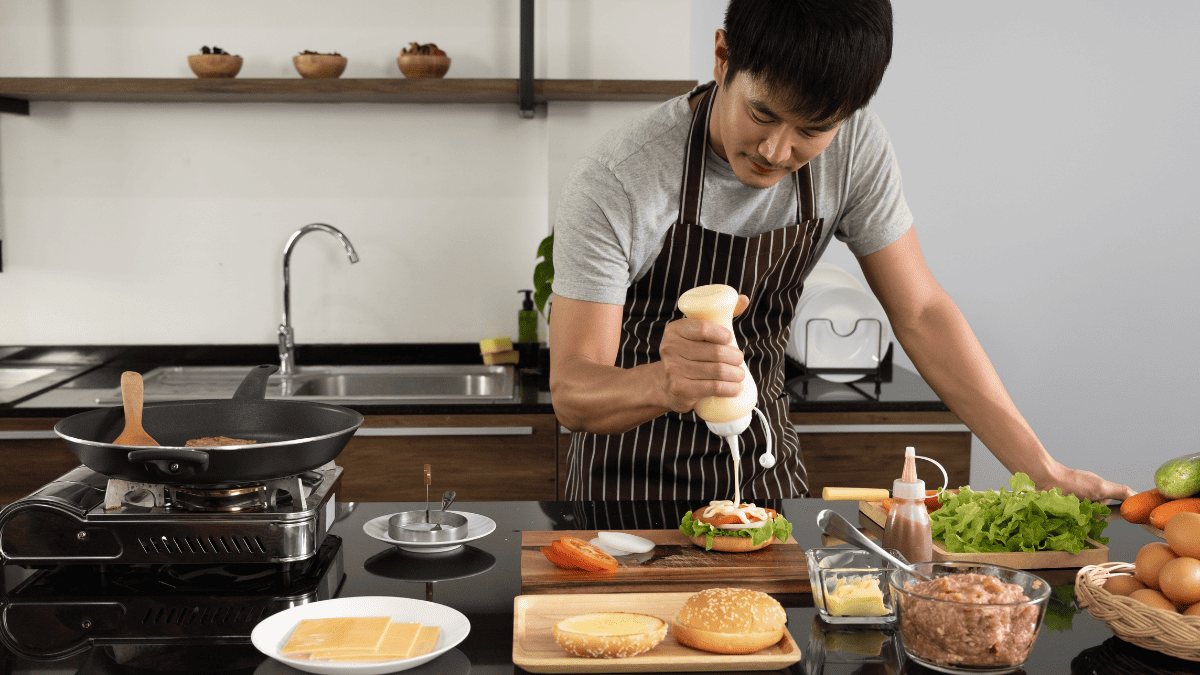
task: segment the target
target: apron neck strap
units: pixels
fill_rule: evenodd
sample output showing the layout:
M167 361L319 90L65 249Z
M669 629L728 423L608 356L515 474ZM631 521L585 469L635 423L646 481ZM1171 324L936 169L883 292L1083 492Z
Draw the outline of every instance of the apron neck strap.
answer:
M713 82L704 93L693 114L688 136L680 196L679 216L678 223L698 226L703 195L708 139L708 131L713 103L718 86ZM815 218L812 180L808 162L800 170L791 173L797 196L797 223L802 223Z

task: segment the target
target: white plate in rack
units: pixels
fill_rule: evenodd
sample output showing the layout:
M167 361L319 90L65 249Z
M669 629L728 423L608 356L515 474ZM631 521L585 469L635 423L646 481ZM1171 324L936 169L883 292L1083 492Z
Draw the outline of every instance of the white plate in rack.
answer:
M824 262L817 262L803 283L805 290L814 289L820 286L839 286L857 289L866 292L865 288L859 280L839 266Z
M807 349L811 347L817 355L824 357L821 364L826 367L873 368L877 366L890 339L890 323L882 307L873 295L857 289L840 286L824 286L801 299L792 322L787 352L801 363L809 364ZM820 378L833 382L848 382L860 379L860 374L818 374ZM805 333L808 324L811 319L828 319L813 323L813 329L806 342ZM859 319L874 319L880 322L877 327L873 320L859 323Z
M321 675L380 675L414 668L437 658L462 642L470 632L470 623L466 616L454 609L440 604L408 598L384 596L367 596L334 599L299 605L268 617L255 626L250 637L253 645L264 654L293 668ZM434 650L428 654L413 658L371 663L354 663L320 662L288 658L279 653L301 620L356 616L390 616L394 622L414 622L441 628Z
M389 514L367 521L363 526L363 531L368 535L376 539L396 546L407 551L419 553L434 553L452 551L461 547L465 543L484 537L496 529L496 523L491 519L482 515L464 512L448 511L463 516L467 519L467 529L466 536L460 539L447 542L425 542L403 541L390 538L388 528L388 520L393 514Z

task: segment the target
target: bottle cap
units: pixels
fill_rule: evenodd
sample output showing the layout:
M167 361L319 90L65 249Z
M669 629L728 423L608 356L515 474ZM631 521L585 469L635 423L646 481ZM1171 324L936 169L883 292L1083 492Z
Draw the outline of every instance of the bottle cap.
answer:
M918 479L915 466L915 447L906 447L904 468L901 478L894 481L893 486L893 499L922 499L926 498L924 481Z

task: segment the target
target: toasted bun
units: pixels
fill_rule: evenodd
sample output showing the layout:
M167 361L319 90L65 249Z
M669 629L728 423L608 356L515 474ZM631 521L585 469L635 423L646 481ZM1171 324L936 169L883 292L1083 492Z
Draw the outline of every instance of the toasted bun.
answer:
M672 634L679 643L693 648L720 654L750 654L778 643L782 637L786 615L781 605L765 593L740 588L713 588L697 593L688 599L672 623Z
M576 656L595 658L623 658L642 653L652 648L664 639L667 631L667 623L659 618L642 614L615 612L601 612L570 617L559 622L552 629L552 634L560 646L569 653Z
M753 545L750 537L742 537L720 536L718 535L713 538L712 550L727 552L745 552L759 550L768 546L778 540L773 536L757 546ZM698 536L690 538L693 543L701 548L705 548L706 544L706 537L702 536Z

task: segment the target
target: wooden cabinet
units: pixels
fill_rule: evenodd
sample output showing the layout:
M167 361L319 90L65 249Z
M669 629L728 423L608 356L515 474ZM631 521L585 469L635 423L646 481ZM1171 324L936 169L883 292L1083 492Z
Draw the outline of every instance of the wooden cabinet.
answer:
M371 415L336 460L344 468L342 501L424 501L423 466L432 464L431 500L437 500L445 490L455 490L458 501L551 500L562 499L570 435L562 432L553 414L484 415ZM952 488L969 483L971 434L951 412L920 412L916 413L792 413L791 420L798 430L813 497L826 485L889 488L902 469L904 447L915 446L919 454L937 459L946 468ZM51 431L56 419L0 418L0 448L5 466L0 478L0 504L26 496L79 464L77 459ZM934 466L920 461L917 470L930 488L941 485L941 476Z
M536 415L440 415L368 416L364 425L335 461L344 468L342 501L424 501L425 495L422 466L432 464L431 499L438 499L444 490L455 490L457 501L525 500L554 500L557 495L555 437L556 423L552 414ZM52 431L56 419L0 418L0 448L5 466L0 478L0 505L26 496L80 464L78 460Z
M557 427L554 416L549 414L515 415L464 415L368 416L363 427L342 452L337 461L345 470L342 480L344 493L342 501L424 501L425 495L422 466L432 464L431 501L439 501L443 491L454 490L459 501L528 500L553 501L557 495L555 431Z
M970 479L971 433L952 412L914 412L910 413L792 413L790 418L799 435L800 445L808 474L810 496L819 497L822 488L829 486L865 487L890 489L894 480L901 476L905 447L914 446L918 454L937 460L946 470L951 488L968 484ZM918 460L917 472L931 490L942 485L942 476L934 465Z
M0 474L0 504L7 504L33 492L80 464L78 460L65 444L52 430L58 419L44 418L2 418L0 422L0 454L4 467Z

